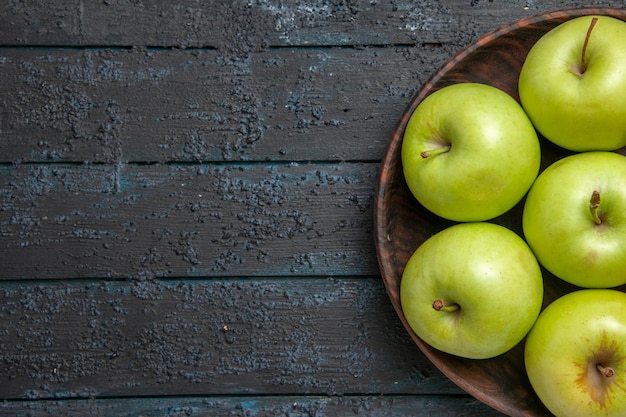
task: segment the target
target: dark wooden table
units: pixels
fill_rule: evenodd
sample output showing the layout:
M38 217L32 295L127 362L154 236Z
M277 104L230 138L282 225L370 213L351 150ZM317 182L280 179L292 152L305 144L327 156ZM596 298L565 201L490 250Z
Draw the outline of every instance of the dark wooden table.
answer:
M406 334L391 306L380 277L374 247L372 212L380 161L394 127L409 100L427 78L454 53L486 32L523 17L566 7L597 5L623 7L624 2L483 0L397 1L278 1L5 0L0 5L0 415L5 416L459 416L501 416L457 388L425 358Z

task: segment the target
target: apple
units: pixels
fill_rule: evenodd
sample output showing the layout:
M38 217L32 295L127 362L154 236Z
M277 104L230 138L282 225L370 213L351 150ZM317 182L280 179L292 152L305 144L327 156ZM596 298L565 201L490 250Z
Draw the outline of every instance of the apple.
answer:
M433 347L449 354L472 359L486 359L505 353L521 341L529 331L539 314L543 299L543 284L542 275L538 262L524 240L508 228L488 222L457 223L430 237L415 250L405 267L400 284L400 299L403 312L409 325L416 335Z
M528 190L539 172L540 160L540 146L536 131L519 103L506 93L494 87L476 83L461 83L447 86L433 93L422 101L413 112L407 124L403 138L401 157L405 179L411 192L424 207L441 217L456 221L485 221L501 215L517 204Z
M522 215L522 225L525 238L540 262L546 269L558 277L572 284L587 288L608 288L626 284L626 156L612 152L597 151L571 155L554 163L539 175L527 196Z
M542 312L528 336L525 346L525 366L531 384L541 401L556 417L626 416L626 293L611 289L580 289L556 299Z
M518 84L521 103L538 131L547 139L564 148L575 151L616 150L626 145L626 23L618 19L606 16L584 16L567 21L543 35L531 48L522 66Z

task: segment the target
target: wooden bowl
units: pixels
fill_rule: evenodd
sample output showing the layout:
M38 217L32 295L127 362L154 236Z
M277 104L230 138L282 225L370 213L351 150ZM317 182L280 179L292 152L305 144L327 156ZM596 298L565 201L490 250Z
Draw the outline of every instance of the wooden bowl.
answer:
M397 314L414 341L435 366L466 392L495 409L510 416L551 416L534 392L527 378L523 360L523 341L510 351L493 359L481 360L466 359L443 353L426 344L411 330L402 311L399 295L400 281L406 262L418 246L435 233L453 224L429 212L416 201L406 186L401 165L401 144L406 125L415 108L426 96L447 85L465 82L477 82L491 85L503 90L519 101L517 84L520 70L530 48L542 35L566 20L590 14L606 15L626 20L626 9L594 8L583 8L551 12L522 19L487 34L460 51L436 72L412 98L393 134L382 162L375 208L376 247L379 265L386 289ZM543 270L545 288L544 307L559 296L577 289ZM522 235L521 218L523 201L511 210L492 221L505 226ZM542 170L558 159L571 154L540 137L542 149ZM625 291L626 286L618 288Z

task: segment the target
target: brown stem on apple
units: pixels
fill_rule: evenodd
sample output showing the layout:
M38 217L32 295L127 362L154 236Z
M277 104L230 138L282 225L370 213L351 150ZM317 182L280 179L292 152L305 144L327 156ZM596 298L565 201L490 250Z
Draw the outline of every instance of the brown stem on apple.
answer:
M457 310L461 307L456 303L450 303L442 299L438 299L433 302L432 306L435 310L439 311L452 312Z
M586 35L582 50L580 69L580 76L582 79L582 74L586 71L587 67L586 56L586 51L587 47L591 34L592 31L596 24L598 20L597 16L592 18L592 19Z
M606 378L610 378L614 376L616 374L615 373L614 369L610 367L606 367L601 364L597 364L596 367L599 372Z
M451 147L449 146L442 146L442 147L430 150L420 152L420 156L424 159L433 156L448 152L449 151Z
M600 225L602 222L598 214L598 209L600 205L600 195L599 191L595 190L594 190L591 197L590 202L590 206L589 204L591 214L595 224Z

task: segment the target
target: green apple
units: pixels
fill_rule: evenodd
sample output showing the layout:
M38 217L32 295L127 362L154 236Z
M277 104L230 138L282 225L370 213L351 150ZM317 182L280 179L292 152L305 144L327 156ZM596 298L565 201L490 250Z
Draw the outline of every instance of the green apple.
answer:
M575 154L555 162L539 175L527 196L522 217L522 225L525 238L542 265L556 276L572 284L587 288L608 288L626 284L626 156L612 152L598 151Z
M539 264L524 240L512 231L502 226L486 222L454 224L428 238L411 256L403 272L400 285L400 297L402 309L409 325L418 337L433 347L449 354L472 359L483 359L497 356L509 350L521 341L533 325L541 309L543 297L543 281Z
M448 86L434 92L420 103L411 116L404 133L401 153L404 175L411 192L423 206L441 217L456 221L485 221L498 216L509 210L521 200L538 174L540 163L540 147L536 131L519 103L503 91L488 85L473 83L462 83Z
M557 298L542 312L528 336L525 346L525 366L531 384L541 401L556 417L626 416L626 294L612 289L582 289Z
M626 22L607 16L583 16L561 24L544 35L533 45L524 62L519 79L519 91L521 103L538 131L549 140L561 147L575 151L606 150L616 150L626 145Z

